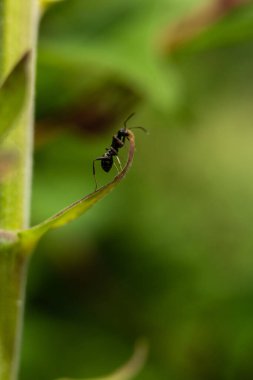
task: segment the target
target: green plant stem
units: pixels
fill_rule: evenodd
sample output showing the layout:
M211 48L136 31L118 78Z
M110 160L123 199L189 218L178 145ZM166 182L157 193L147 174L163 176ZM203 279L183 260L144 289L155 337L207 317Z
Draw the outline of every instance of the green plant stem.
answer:
M33 104L34 82L34 63L37 25L37 0L24 0L21 2L14 0L4 0L2 6L3 9L0 15L0 21L3 25L3 42L2 63L0 57L0 78L3 79L12 69L20 58L27 52L31 52L28 70L28 93L27 100L14 128L10 132L1 145L1 152L11 159L10 171L0 186L0 228L10 230L22 229L27 227L29 222L30 189L31 175L33 123Z
M22 248L17 239L15 231L29 226L30 190L32 159L33 109L34 95L34 69L37 29L38 23L37 0L0 0L0 22L1 26L0 33L0 77L1 83L11 71L17 62L25 53L30 51L30 62L29 62L27 83L28 93L23 109L14 126L1 144L0 148L2 153L7 157L11 157L11 165L9 165L9 171L0 184L0 380L13 380L17 379L24 300L24 288L26 280L27 255L23 253Z
M22 329L22 319L24 303L24 290L26 278L26 273L27 261L21 251L19 244L15 243L16 236L9 233L5 233L7 241L5 244L5 249L1 251L0 258L0 334L1 341L0 348L0 380L13 380L17 378L19 358L20 341Z

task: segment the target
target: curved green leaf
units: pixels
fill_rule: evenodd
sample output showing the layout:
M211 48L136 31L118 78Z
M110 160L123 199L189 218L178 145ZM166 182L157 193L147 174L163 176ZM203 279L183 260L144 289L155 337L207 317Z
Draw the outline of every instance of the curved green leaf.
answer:
M144 365L146 361L148 350L148 345L146 341L144 340L140 340L136 345L134 352L132 356L128 362L123 366L111 374L101 378L96 378L84 379L87 380L129 380L134 378L140 372ZM63 378L59 379L56 380L72 380L74 379L66 378Z
M126 164L122 171L109 183L96 191L88 195L73 203L69 206L43 222L29 229L25 230L19 232L19 236L22 242L26 247L27 252L30 252L41 236L45 234L48 230L58 228L76 219L83 214L92 206L110 192L125 176L132 163L134 155L135 145L135 141L134 134L129 130L129 148L128 159Z
M26 97L27 91L28 77L27 66L30 56L29 52L24 55L1 85L0 90L0 139L9 131L14 124L24 105Z

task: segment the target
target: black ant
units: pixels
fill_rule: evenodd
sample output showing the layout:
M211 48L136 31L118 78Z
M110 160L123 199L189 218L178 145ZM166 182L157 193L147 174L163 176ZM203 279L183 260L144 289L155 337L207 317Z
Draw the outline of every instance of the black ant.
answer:
M95 182L95 192L97 189L97 183L95 173L95 161L101 161L101 165L102 169L106 172L109 172L111 169L113 164L114 164L118 172L118 169L116 165L113 160L114 156L117 160L121 170L122 170L122 166L118 156L118 150L124 146L126 137L128 140L129 132L126 125L130 118L134 117L134 113L131 113L124 122L124 127L122 128L113 136L112 141L110 148L106 148L107 152L104 155L93 160L93 174ZM136 127L133 127L128 129L138 128L144 131L145 132L147 132L145 128L144 128L140 126Z

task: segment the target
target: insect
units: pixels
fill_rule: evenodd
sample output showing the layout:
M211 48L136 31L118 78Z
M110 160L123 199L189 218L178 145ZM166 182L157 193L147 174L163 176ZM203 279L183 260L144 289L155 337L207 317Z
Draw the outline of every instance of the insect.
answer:
M109 172L114 164L118 172L120 172L119 171L114 161L114 157L116 158L121 170L122 170L122 166L118 156L118 150L124 146L125 142L129 135L129 132L127 128L127 123L134 115L134 113L131 113L124 122L124 127L122 128L113 136L112 141L110 148L106 148L106 152L102 156L97 158L93 160L93 174L95 182L95 192L97 189L97 184L95 172L95 161L101 161L101 165L102 169L106 172ZM145 132L147 132L147 130L140 126L136 126L138 127L133 127L128 129L138 128L144 131Z

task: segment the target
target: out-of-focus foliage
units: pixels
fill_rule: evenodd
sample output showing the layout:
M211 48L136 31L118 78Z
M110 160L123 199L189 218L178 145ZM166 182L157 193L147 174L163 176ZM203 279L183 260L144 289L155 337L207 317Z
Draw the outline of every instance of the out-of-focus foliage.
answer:
M101 377L97 378L87 379L85 380L130 380L134 378L142 369L146 361L148 352L148 345L146 341L145 340L141 340L136 343L136 344L134 352L131 358L120 368L116 370L112 373L106 376ZM60 380L72 380L74 379L60 378L62 379L57 379Z
M250 41L253 37L253 31L252 27L253 23L253 4L248 4L248 1L246 1L244 6L243 4L239 7L230 11L227 16L227 17L219 19L218 22L211 24L210 28L206 28L197 38L192 40L185 49L194 51L217 47L223 47L227 45L238 43L241 41ZM230 2L233 4L233 1Z
M253 235L252 231L253 209L253 148L252 109L253 86L253 44L251 30L252 5L246 3L231 10L186 41L170 52L161 50L166 32L208 4L201 1L136 0L132 1L94 1L72 0L62 2L49 8L42 21L39 53L37 93L38 98L33 207L33 224L37 223L93 189L92 160L101 155L110 144L112 136L129 112L136 111L136 117L131 123L145 126L150 132L148 138L139 133L133 170L120 188L83 218L43 239L32 261L29 283L21 379L49 380L61 377L89 378L102 376L113 371L130 357L134 341L144 335L150 342L149 360L137 380L251 379L253 375L251 355L253 343L252 323L253 317ZM98 171L99 183L106 183L114 174L105 174ZM247 25L247 32L237 25ZM124 162L124 147L120 156Z

